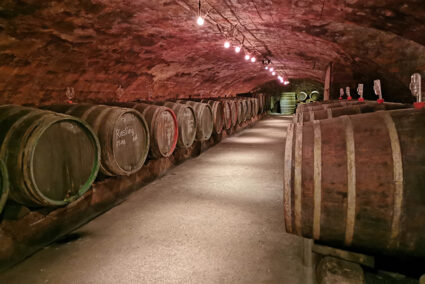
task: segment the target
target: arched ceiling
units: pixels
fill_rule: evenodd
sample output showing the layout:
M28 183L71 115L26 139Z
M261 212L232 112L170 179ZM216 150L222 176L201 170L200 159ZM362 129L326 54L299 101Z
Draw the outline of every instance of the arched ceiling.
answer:
M202 1L202 14L208 13L204 27L196 26L198 0L149 1L145 0L78 0L54 1L38 0L0 1L0 103L37 104L64 101L66 87L74 88L77 101L94 101L131 100L137 98L163 98L195 96L224 96L248 91L272 79L259 63L246 63L241 56L223 48L224 34L234 27L240 32L232 34L240 41L245 36L244 44L252 52L256 51L258 59L262 57L270 58L275 68L289 79L308 78L322 82L327 64L333 61L334 71L333 79L335 87L381 78L393 100L406 100L411 98L407 88L411 73L420 71L425 78L425 6L422 0L243 0L214 0Z

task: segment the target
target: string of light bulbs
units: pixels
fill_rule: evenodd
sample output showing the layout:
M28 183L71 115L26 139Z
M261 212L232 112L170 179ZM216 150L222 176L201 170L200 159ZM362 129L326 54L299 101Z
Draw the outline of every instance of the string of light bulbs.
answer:
M255 47L236 26L232 24L229 20L219 13L217 13L221 16L231 25L230 32L223 32L223 29L219 23L209 14L212 9L217 10L210 4L209 4L211 8L207 12L203 17L202 12L202 7L201 0L198 0L198 11L196 21L197 25L201 27L204 26L206 17L207 18L208 16L210 20L216 23L218 31L226 38L222 46L226 49L230 49L232 45L231 41L238 43L233 46L234 52L237 54L241 53L242 50L246 50L246 54L244 56L244 60L248 62L255 63L257 62L257 58L255 54L263 56ZM270 75L274 77L277 76L277 80L284 85L288 85L290 82L283 77L271 64L271 60L266 58L262 61L266 66L263 68L267 71L269 71ZM243 36L241 43L235 35L235 31ZM251 50L244 45L245 41L251 46ZM287 77L287 73L283 71L285 77ZM229 40L230 37L233 40Z

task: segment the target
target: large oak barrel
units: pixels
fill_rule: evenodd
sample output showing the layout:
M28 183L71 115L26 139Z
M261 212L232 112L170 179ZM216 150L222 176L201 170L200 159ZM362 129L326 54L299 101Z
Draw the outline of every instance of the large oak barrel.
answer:
M130 103L129 105L142 114L148 124L150 133L150 158L156 159L171 156L176 147L178 139L178 124L176 116L172 109L168 108L169 107L142 103Z
M176 116L178 124L178 131L179 129L177 147L180 148L187 148L193 145L196 136L197 122L196 118L196 114L194 110L190 105L186 105L170 102L164 102L163 105L173 110Z
M217 135L221 133L224 126L224 119L223 106L222 102L213 100L209 100L205 99L200 102L204 103L208 103L211 107L211 108L213 115L213 126L214 131Z
M221 100L222 104L223 104L224 122L224 128L226 129L230 129L232 125L232 119L231 106L228 100Z
M290 115L295 113L296 103L296 93L294 92L285 92L281 94L280 101L280 113L286 115Z
M149 150L149 129L145 120L140 113L130 108L101 105L85 104L66 104L62 105L54 105L42 107L50 110L68 114L80 118L88 123L92 128L98 137L101 145L101 173L108 176L125 175L129 175L136 172L141 169L147 157Z
M314 239L331 246L347 247L356 250L392 255L405 255L425 257L425 187L425 173L425 110L405 109L403 110L385 111L349 116L343 116L332 119L290 125L287 134L284 161L284 215L287 232Z
M243 121L246 121L248 116L248 108L247 101L244 99L240 99L241 105L242 105Z
M228 101L230 107L231 121L231 125L232 127L236 126L238 119L238 115L236 103L234 100L227 100L227 103Z
M255 116L258 115L259 111L259 107L258 100L257 98L250 98L252 105L253 114L251 115Z
M0 106L0 157L6 165L8 171L10 191L9 198L28 207L49 206L58 206L66 204L76 199L87 191L95 179L99 170L100 150L98 139L86 123L77 118L44 110L10 105Z
M2 160L0 160L0 215L2 211L7 200L7 199L9 192L9 186L8 175L6 166Z
M244 100L246 103L247 108L246 119L249 120L252 118L253 111L252 109L252 105L249 99L248 98L244 98Z
M382 110L393 110L398 109L411 108L412 106L407 104L395 103L386 103L382 104L372 103L367 104L349 105L343 107L339 107L329 108L325 110L316 110L300 112L296 114L296 122L305 122L309 121L318 120L328 119L345 115L351 115L363 113L367 113Z
M191 101L179 100L178 103L181 103L191 105L195 111L197 119L197 127L196 140L200 141L204 141L210 139L213 129L213 115L212 110L209 104Z
M238 124L242 123L244 120L244 115L243 102L240 100L235 100L236 105L237 109L237 120Z
M349 106L358 105L362 105L366 104L366 102L351 101L343 101L339 102L332 102L324 104L320 103L321 104L315 104L311 103L307 104L300 104L297 108L296 112L314 111L319 110L325 110L331 108L345 107ZM378 104L375 102L371 102L371 104Z

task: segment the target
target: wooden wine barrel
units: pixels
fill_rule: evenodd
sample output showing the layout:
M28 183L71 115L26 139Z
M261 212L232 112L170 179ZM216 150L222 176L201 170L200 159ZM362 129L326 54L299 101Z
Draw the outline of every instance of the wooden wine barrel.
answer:
M329 108L325 110L315 110L307 112L301 112L297 113L296 118L296 122L305 122L309 121L318 120L328 119L345 115L353 115L363 113L368 113L381 110L393 110L398 109L411 108L412 106L407 104L395 103L388 104L386 103L382 104L372 103L355 105L350 105L342 107Z
M297 108L297 112L313 111L320 110L325 110L329 108L334 108L351 106L358 105L362 105L371 103L372 104L378 104L375 102L369 102L347 101L343 101L341 102L332 102L324 104L311 104L313 103L305 104L300 104Z
M227 100L230 106L231 122L231 127L232 127L236 126L238 118L238 115L237 108L236 104L234 100Z
M51 206L58 206L66 204L76 199L85 193L90 187L97 175L100 163L100 148L98 139L86 123L77 118L48 111L25 107L9 105L0 106L0 157L6 165L8 171L10 191L9 198L28 207Z
M237 109L237 123L240 124L244 121L244 113L243 104L241 100L235 100L236 105Z
M213 129L213 115L212 110L209 104L202 103L198 102L181 100L177 100L178 103L189 104L195 110L197 121L197 129L196 140L200 141L204 141L210 139Z
M176 116L172 109L167 107L142 103L135 103L131 105L133 108L141 113L149 126L150 134L150 158L155 159L171 156L177 146L178 136L178 124Z
M108 176L129 175L138 171L141 169L147 157L149 150L149 129L145 120L141 114L133 109L113 106L86 104L65 104L63 105L56 105L44 106L43 108L58 112L68 114L80 118L90 125L99 139L101 147L101 165L100 169L101 173Z
M314 239L331 246L346 247L371 253L425 257L425 211L425 147L425 110L403 109L404 110L385 111L349 116L343 116L332 119L289 125L285 148L284 165L284 214L287 232Z
M223 105L224 121L224 128L226 129L230 129L232 125L232 119L231 108L230 103L226 100L221 100L221 101Z
M213 129L216 134L220 134L222 132L224 125L224 119L223 106L222 102L213 100L209 100L205 99L200 102L204 103L208 103L211 107L211 108L213 115Z
M177 147L180 148L189 148L194 143L196 136L197 122L196 118L196 114L194 110L190 105L186 105L170 102L164 102L163 105L173 110L176 116L178 124L178 131L179 129Z
M243 121L246 121L248 116L248 108L247 101L244 99L240 99L240 101L242 105Z
M259 103L257 98L251 98L251 99L253 103L253 116L257 116L259 113Z
M292 92L285 92L281 94L280 102L280 106L281 114L290 115L294 114L295 113L296 103L296 93Z
M248 98L244 98L243 100L245 101L247 109L246 116L246 120L250 120L252 117L252 105Z
M7 200L9 192L9 186L8 175L6 166L2 160L0 160L0 215L2 211Z

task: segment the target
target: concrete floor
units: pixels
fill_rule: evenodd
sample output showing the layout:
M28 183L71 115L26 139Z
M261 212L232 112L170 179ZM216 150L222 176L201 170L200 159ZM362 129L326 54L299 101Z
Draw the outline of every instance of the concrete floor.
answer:
M303 239L285 233L284 228L282 197L284 140L289 118L274 116L258 122L254 128L245 130L215 146L199 157L186 162L170 171L166 175L131 195L127 201L92 221L70 235L67 242L58 242L37 253L0 276L0 283L292 283L309 283L311 272L302 265Z

